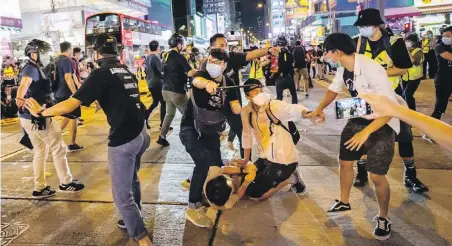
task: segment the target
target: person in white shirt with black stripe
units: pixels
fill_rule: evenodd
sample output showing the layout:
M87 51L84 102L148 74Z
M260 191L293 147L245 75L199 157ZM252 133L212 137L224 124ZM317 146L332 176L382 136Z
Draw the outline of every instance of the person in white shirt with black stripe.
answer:
M298 121L304 118L308 111L307 107L297 104L291 104L278 100L271 100L271 95L263 90L261 82L255 79L248 79L243 85L250 85L244 88L245 95L249 102L248 105L242 108L241 115L243 127L242 136L242 146L244 149L244 159L238 163L244 165L250 161L251 149L253 145L253 134L257 143L259 155L259 159L254 162L257 167L257 174L254 182L249 185L246 191L247 196L255 200L262 200L267 198L282 188L290 184L293 191L301 195L305 194L307 189L297 170L298 162L298 152L293 141L292 136L287 130L289 121Z

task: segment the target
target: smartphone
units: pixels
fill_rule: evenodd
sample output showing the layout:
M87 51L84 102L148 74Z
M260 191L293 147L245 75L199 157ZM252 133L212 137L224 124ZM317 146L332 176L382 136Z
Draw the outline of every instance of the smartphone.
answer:
M336 99L335 104L336 118L339 119L345 119L356 118L371 114L372 112L371 106L363 99L361 98L356 97L354 98L349 98L337 100Z

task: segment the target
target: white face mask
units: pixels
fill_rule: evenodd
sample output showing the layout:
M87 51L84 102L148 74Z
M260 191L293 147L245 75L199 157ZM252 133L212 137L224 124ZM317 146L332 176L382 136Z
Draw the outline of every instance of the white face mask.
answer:
M443 37L442 40L443 44L446 45L451 45L452 43L452 38L447 37Z
M264 92L259 93L259 94L252 98L252 102L256 105L260 107L266 105L271 99L271 94Z
M375 30L373 26L367 26L365 27L358 27L359 31L361 36L369 38L370 37L375 33Z
M407 48L411 48L413 44L411 43L413 42L405 42Z
M212 78L216 78L222 74L224 70L223 66L211 63L207 63L206 68L207 71Z

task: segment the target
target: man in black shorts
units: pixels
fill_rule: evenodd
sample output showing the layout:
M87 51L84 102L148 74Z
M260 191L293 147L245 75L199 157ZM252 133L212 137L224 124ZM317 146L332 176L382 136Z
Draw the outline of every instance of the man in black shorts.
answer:
M66 100L70 98L77 90L77 85L73 78L74 78L73 73L74 73L71 59L72 55L72 47L71 43L67 42L60 43L60 54L56 63L56 74L57 88L55 94L55 98L57 102L61 102ZM68 146L68 152L82 151L85 147L76 144L77 128L77 118L81 117L81 108L77 107L74 111L64 116L63 120L61 122L61 129L65 129L68 124L70 125L69 130L71 137L71 142Z
M373 235L377 240L384 240L389 238L391 234L391 222L388 216L390 189L386 176L394 154L395 133L400 132L400 123L398 119L391 119L391 117L382 117L371 121L363 118L356 118L349 120L341 135L339 161L340 159L340 174L341 198L335 202L328 212L337 212L350 210L349 197L354 175L353 163L364 155L368 155L366 168L375 186L375 193L379 207L379 213L375 218L377 225ZM357 97L361 90L384 95L397 102L396 95L392 88L384 68L375 61L364 55L354 53L356 49L355 43L347 34L339 33L332 33L324 42L326 60L333 68L338 66L337 73L320 104L309 116L320 122L324 121L323 109L329 105L343 89L348 89L352 97ZM343 64L339 68L338 64Z

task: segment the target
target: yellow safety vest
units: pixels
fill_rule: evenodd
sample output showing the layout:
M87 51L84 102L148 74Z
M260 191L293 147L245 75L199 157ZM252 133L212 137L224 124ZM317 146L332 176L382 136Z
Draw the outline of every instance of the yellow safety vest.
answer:
M386 69L394 66L392 60L388 54L386 50L383 50L373 59L381 65ZM400 76L388 76L389 80L391 81L392 87L395 90L398 86L401 81L401 80ZM365 55L372 59L372 51L369 43L367 39L366 44L366 48L364 54ZM402 38L399 36L393 36L390 38L390 42L391 46L393 45L398 38Z
M251 64L250 73L250 74L249 78L258 79L264 78L263 72L261 67L260 67L258 63L253 60Z
M422 42L422 50L424 54L427 54L431 49L430 44L431 40L427 39L423 39Z
M13 67L10 66L10 67L4 69L3 73L5 77L11 78L9 77L14 77L15 73Z
M402 77L403 80L406 81L411 80L415 80L421 78L423 75L423 68L422 66L424 58L424 55L422 54L420 65L417 66L413 64L413 66L407 70L409 71L404 75ZM414 56L418 51L422 51L421 50L420 48L416 48L411 51L411 56Z

